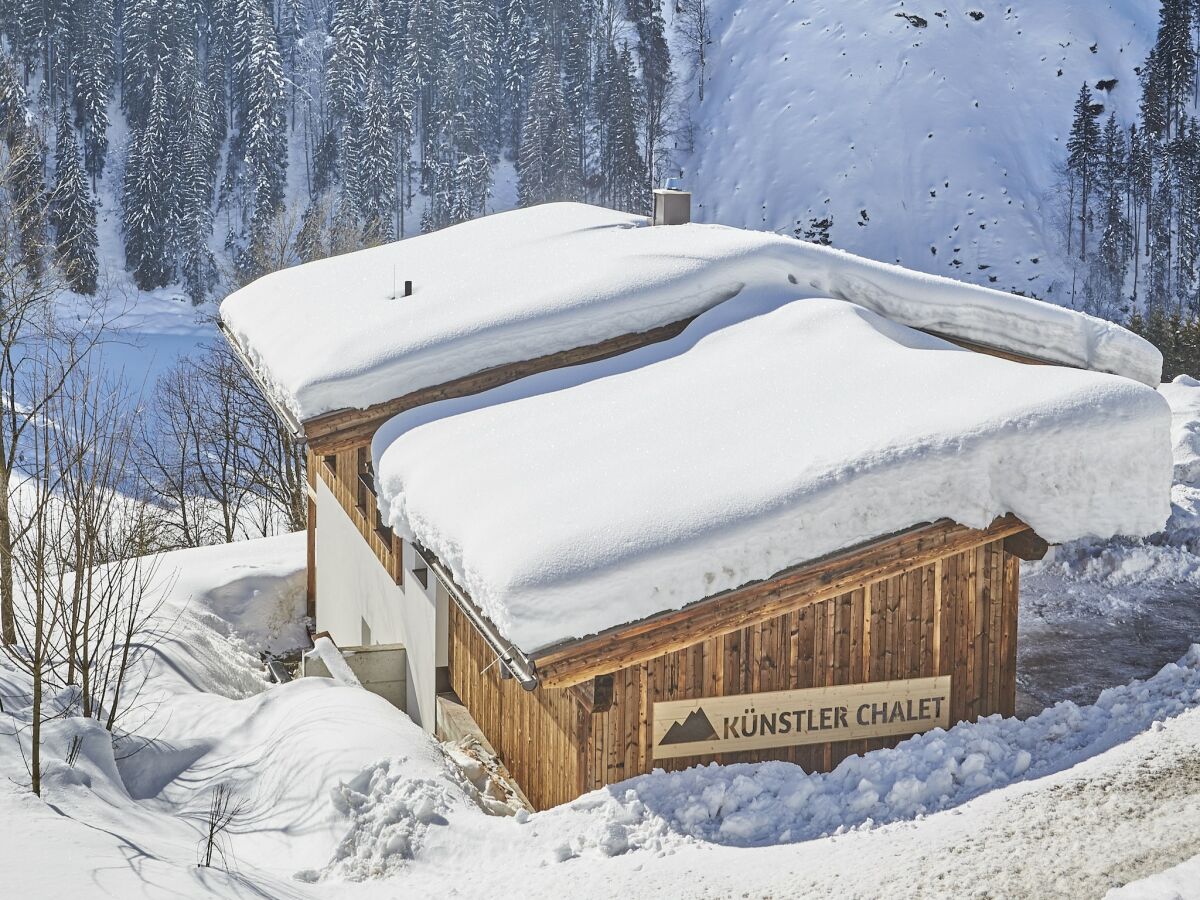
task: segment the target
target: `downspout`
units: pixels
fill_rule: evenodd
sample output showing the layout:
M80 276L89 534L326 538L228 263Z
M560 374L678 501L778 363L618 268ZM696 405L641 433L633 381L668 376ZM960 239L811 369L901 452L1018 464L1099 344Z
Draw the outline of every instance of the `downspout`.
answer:
M480 611L467 595L455 582L452 575L435 555L414 541L413 548L443 585L460 610L497 656L503 666L518 682L525 691L532 691L540 685L534 662L523 652L499 633L492 622Z
M246 372L276 415L291 433L294 440L302 446L307 440L302 425L290 411L277 401L273 393L263 380L243 349L222 321L218 319L217 323L219 331Z

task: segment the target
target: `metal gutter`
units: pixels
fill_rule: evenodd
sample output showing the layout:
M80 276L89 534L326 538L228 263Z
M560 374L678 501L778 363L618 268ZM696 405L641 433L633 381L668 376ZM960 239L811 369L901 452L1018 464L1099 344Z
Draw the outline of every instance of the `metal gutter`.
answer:
M534 662L521 650L502 636L491 621L482 613L465 592L455 582L452 575L435 555L414 541L415 551L444 586L458 607L495 653L504 667L518 682L525 691L532 691L539 686L539 679Z
M255 384L276 415L288 428L299 443L304 444L307 440L302 424L288 409L278 402L273 393L263 380L246 353L222 321L218 318L217 323L220 332L248 375Z

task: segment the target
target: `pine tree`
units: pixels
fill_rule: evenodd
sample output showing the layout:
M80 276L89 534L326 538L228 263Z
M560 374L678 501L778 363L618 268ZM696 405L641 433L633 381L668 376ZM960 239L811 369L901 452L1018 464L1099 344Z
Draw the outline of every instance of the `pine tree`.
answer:
M1067 147L1069 153L1067 167L1078 184L1080 203L1080 231L1079 250L1081 259L1086 259L1087 245L1087 231L1089 223L1088 203L1091 192L1094 173L1099 152L1099 129L1097 123L1097 114L1090 89L1084 82L1075 104L1073 121ZM1070 229L1068 229L1068 242L1070 239Z
M172 190L177 206L176 254L179 274L193 302L198 303L206 297L217 279L217 268L209 244L213 229L212 207L216 173L217 156L215 150L213 108L208 87L201 79L198 63L194 57L180 62L175 90L176 104L170 154L177 161L176 178Z
M627 7L639 38L639 54L641 58L644 92L644 109L643 144L648 174L655 179L661 166L660 154L667 131L667 114L670 107L672 87L671 60L661 8L661 0L627 0Z
M1122 304L1122 292L1127 269L1129 241L1127 220L1125 214L1125 181L1127 169L1127 149L1123 130L1117 122L1115 114L1110 114L1102 135L1101 150L1096 169L1097 194L1101 205L1100 237L1098 258L1089 275L1087 291L1093 311L1111 319Z
M96 211L79 158L79 150L68 106L64 103L61 109L56 139L55 160L55 184L50 198L49 219L55 230L55 255L60 268L71 289L80 294L94 294L97 287L98 267L97 258Z
M352 0L336 0L330 27L330 51L327 67L326 91L332 112L338 116L345 116L358 105L366 83L367 61L366 49L359 23L357 3Z
M520 205L527 206L545 202L578 199L580 193L574 156L575 144L563 98L561 80L553 54L548 47L543 53L527 106L518 161L518 194Z
M133 127L142 126L150 110L152 89L156 84L160 93L169 81L172 59L186 39L191 37L185 0L129 0L122 22L123 42L123 74L121 100Z
M84 167L95 187L96 180L102 175L108 149L108 104L112 87L112 78L115 65L114 52L114 13L112 0L83 0L78 11L72 41L72 63L76 117L83 130Z
M1168 308L1173 294L1172 287L1173 262L1172 243L1172 229L1174 198L1170 166L1167 153L1158 156L1154 200L1150 213L1150 251L1148 308Z
M174 273L170 251L174 237L175 211L168 189L175 179L169 151L169 130L166 90L158 77L150 84L149 103L143 124L134 129L125 167L123 199L123 224L126 264L140 290L151 290L168 284Z
M538 58L540 32L534 25L534 0L502 0L500 14L500 33L498 45L499 75L504 108L503 117L507 139L515 151L519 147L520 137L529 87L533 80Z
M368 85L365 110L358 151L359 167L358 184L361 216L368 242L381 243L393 239L392 228L396 186L395 140L393 136L389 93L382 81L382 75L372 74Z
M1165 107L1167 134L1177 134L1186 114L1187 104L1194 98L1197 60L1197 52L1192 36L1194 17L1192 0L1162 0L1159 25L1153 56L1155 63L1152 76L1158 80L1158 89Z
M8 166L1 172L10 198L11 207L9 211L16 221L17 242L16 257L26 275L34 279L41 278L46 250L47 211L44 181L45 149L42 139L29 120L25 94L12 59L0 48L0 138L8 154Z
M405 212L411 206L412 194L412 157L416 133L419 99L413 55L407 49L407 42L400 60L395 68L391 89L391 123L396 143L396 152L398 181L396 203L396 217L395 230L399 237L405 237Z
M1188 116L1180 120L1176 137L1169 150L1175 181L1174 186L1176 226L1176 271L1175 275L1176 293L1181 303L1194 307L1196 296L1197 263L1200 258L1200 126L1195 118Z
M1147 134L1156 137L1163 137L1167 131L1168 119L1166 100L1163 90L1162 69L1156 51L1152 49L1139 74L1141 90L1139 105L1141 120Z
M1134 266L1133 298L1136 306L1139 295L1141 260L1144 246L1147 253L1149 249L1149 211L1151 204L1153 185L1153 140L1144 129L1139 131L1135 123L1130 130L1130 149L1128 159L1127 183L1130 196L1132 213L1131 224L1132 249L1131 253ZM1143 241L1143 222L1146 236Z
M648 185L645 162L638 143L638 125L642 112L632 55L628 47L619 52L610 46L605 67L603 117L601 124L601 174L604 184L602 202L614 208L634 212L646 212L649 204Z
M265 237L272 220L280 210L285 189L287 156L285 107L286 99L281 60L272 24L266 10L254 0L245 0L252 8L247 58L244 62L245 113L240 125L249 194L251 243Z

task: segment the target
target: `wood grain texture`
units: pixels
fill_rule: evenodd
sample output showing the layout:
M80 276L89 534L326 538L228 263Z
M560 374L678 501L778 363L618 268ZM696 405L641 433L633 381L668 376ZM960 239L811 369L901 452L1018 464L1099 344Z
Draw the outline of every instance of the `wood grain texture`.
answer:
M695 317L690 317L646 331L622 335L600 342L527 360L489 368L470 375L408 393L400 397L362 409L344 409L326 413L302 422L304 433L310 447L318 454L333 454L369 444L381 424L399 413L429 403L476 394L544 371L596 361L618 355L678 336Z
M944 521L924 526L779 573L771 578L713 596L678 610L670 611L590 637L533 654L542 684L560 688L630 664L682 648L714 634L725 634L803 606L923 568L937 560L1028 529L1025 524L1008 515L982 531ZM905 623L900 617L901 586L898 582L888 588L887 624L890 634L898 633ZM896 640L885 646L883 664L898 670L901 664L894 662ZM955 590L967 590L967 584L955 585Z
M534 805L541 808L571 800L580 793L661 767L672 770L715 761L725 764L775 759L793 762L809 771L830 769L848 755L895 744L905 736L850 736L834 742L701 753L654 759L654 721L656 704L764 692L870 684L882 681L952 676L948 723L998 712L1011 716L1015 702L1017 595L1020 562L1003 548L1003 537L977 532L975 545L832 596L771 614L735 629L611 670L611 699L597 704L597 680L582 686L522 691L515 681L502 679L486 645L455 607L451 608L450 668L453 686Z
M328 488L376 557L388 572L397 585L404 585L403 540L389 531L383 534L376 526L377 509L375 492L359 479L358 472L362 447L351 447L334 454L323 454L319 457L309 452L309 472L320 478ZM315 517L309 524L310 541L314 541Z

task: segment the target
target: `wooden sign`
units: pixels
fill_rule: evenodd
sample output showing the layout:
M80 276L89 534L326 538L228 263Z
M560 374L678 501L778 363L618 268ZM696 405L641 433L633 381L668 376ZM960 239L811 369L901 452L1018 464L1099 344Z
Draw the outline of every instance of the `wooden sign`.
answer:
M653 706L653 757L657 759L922 733L936 727L949 727L951 676L932 677L751 694L707 697L694 700L656 702Z

